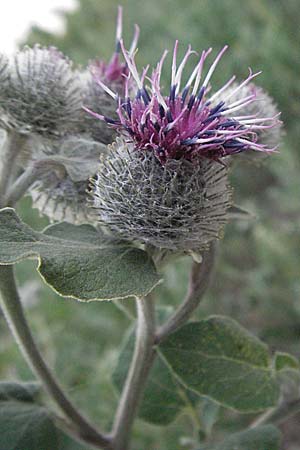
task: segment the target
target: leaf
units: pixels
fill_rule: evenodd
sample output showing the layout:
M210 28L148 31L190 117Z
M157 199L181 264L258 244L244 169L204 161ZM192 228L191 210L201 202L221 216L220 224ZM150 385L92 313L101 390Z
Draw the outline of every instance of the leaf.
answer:
M58 449L59 438L58 433L49 415L48 411L44 408L28 402L12 401L0 401L0 450L51 450Z
M287 370L296 370L298 373L300 370L300 364L298 360L294 356L284 352L276 352L275 357L275 367L276 371Z
M151 369L140 407L138 413L139 417L148 422L159 425L166 425L172 422L183 408L193 403L191 393L187 392L177 381L161 358L157 357ZM121 392L124 383L128 372L134 349L134 333L132 330L130 335L126 336L119 357L117 364L112 376L113 381L118 391Z
M48 156L48 159L63 165L71 179L75 182L88 180L91 176L95 174L99 162L100 154L104 154L107 150L107 146L99 142L82 138L74 137L70 137L64 140L60 145L59 150L54 147L54 155Z
M0 401L14 400L18 401L33 402L39 395L41 389L39 383L33 382L28 382L26 383L5 381L0 383Z
M59 448L51 449L54 450L87 450L92 449L91 447L86 444L82 444L74 440L70 437L63 433L59 431L58 430L59 436Z
M187 324L171 335L159 345L159 350L167 363L184 386L200 394L208 397L227 407L233 408L242 412L252 412L266 409L277 404L279 393L279 387L272 369L268 351L266 346L231 319L220 316L214 316L208 319L198 322Z
M133 296L143 296L150 292L160 281L153 262L149 255L142 250L132 247L128 243L111 239L90 225L82 225L78 226L67 223L59 223L46 228L43 233L37 232L22 222L13 209L7 208L0 211L0 264L12 264L27 258L39 258L38 270L46 282L60 295L86 301L95 300L108 300Z
M0 382L0 450L88 450L89 447L80 444L76 442L57 427L50 412L44 407L36 402L39 396L41 389L39 383L35 382L5 382Z
M281 433L277 428L272 425L266 425L249 430L233 434L223 441L222 443L215 446L206 446L198 450L280 450Z
M50 168L63 168L74 182L87 181L90 177L94 175L98 165L100 156L107 152L107 146L99 142L82 137L75 136L71 136L55 142L42 141L38 138L34 137L33 142L29 142L30 150L35 149L32 156L35 161L48 163Z

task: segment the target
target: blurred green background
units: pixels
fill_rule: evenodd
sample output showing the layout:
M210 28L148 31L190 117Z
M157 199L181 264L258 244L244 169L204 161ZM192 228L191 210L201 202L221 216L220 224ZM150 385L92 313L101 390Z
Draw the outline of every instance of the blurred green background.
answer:
M233 0L154 0L150 1L124 0L124 34L126 42L130 42L134 22L141 26L138 60L140 66L147 63L155 64L165 48L171 49L176 38L180 40L182 54L189 43L198 51L211 46L216 50L227 43L231 46L214 76L214 86L218 86L234 73L241 78L246 77L249 65L254 71L263 70L256 82L272 95L281 111L285 132L279 154L254 162L241 158L231 174L236 204L253 213L257 219L229 224L220 247L219 259L213 285L198 312L199 317L212 313L230 315L274 348L288 351L300 357L300 203L300 26L299 0L252 0L248 2ZM124 333L130 322L115 305L108 303L83 304L72 300L64 300L44 286L35 272L36 262L18 264L18 277L30 321L46 358L53 367L75 401L95 419L108 426L117 400L110 378ZM75 12L58 12L64 16L66 31L63 36L56 36L36 27L29 31L25 42L55 45L83 67L93 57L110 58L114 45L114 25L118 0L79 0ZM189 437L194 431L194 421L186 414L165 430L138 421L135 428L135 450L171 450L187 448L182 437ZM1 318L0 325L0 377L30 379L31 376ZM176 304L182 298L189 265L188 260L182 260L165 273L165 283L159 290L161 303ZM26 222L39 230L48 222L31 209L30 200L26 198L19 206L19 212ZM226 429L237 430L247 418L221 413L222 420L213 433L216 438ZM300 449L300 432L287 423L284 429L286 450Z

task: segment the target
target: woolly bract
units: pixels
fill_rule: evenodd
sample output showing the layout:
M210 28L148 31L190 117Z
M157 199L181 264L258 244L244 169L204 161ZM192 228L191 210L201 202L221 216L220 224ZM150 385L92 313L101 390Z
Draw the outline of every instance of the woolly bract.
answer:
M6 82L0 84L0 99L2 123L23 133L37 133L47 136L55 136L64 134L70 131L78 122L82 105L79 81L73 72L69 61L56 49L52 47L46 48L36 46L32 48L26 47L15 55L9 63L9 76Z

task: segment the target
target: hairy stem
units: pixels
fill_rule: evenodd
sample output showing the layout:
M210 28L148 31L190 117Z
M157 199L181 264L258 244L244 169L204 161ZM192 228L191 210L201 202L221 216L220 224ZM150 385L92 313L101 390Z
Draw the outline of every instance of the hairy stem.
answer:
M190 275L188 291L183 302L170 318L168 319L166 323L159 328L156 334L155 343L159 343L173 332L184 324L192 315L199 305L210 283L214 267L216 252L216 244L212 243L208 251L203 253L203 258L201 263L193 263L192 269Z
M0 266L0 281L1 303L2 309L10 329L24 357L33 371L40 380L50 396L77 430L79 435L85 442L93 444L97 448L111 448L109 439L97 430L79 413L58 384L50 370L44 361L37 347L26 320L17 290L12 266Z
M255 428L261 425L268 423L272 423L278 425L286 421L290 417L300 412L300 398L287 402L285 402L277 408L269 410L260 416L252 423L251 428Z
M44 170L43 168L36 165L32 165L26 169L20 177L8 188L7 193L5 197L4 202L6 206L14 206L22 197L37 178Z
M5 143L6 148L3 157L1 161L0 184L0 205L1 207L5 205L5 201L4 198L11 180L12 175L16 159L27 137L22 135L16 132L12 132L7 139Z
M112 433L113 439L113 450L127 450L128 448L131 430L137 410L146 382L148 374L155 356L155 352L153 348L155 332L155 317L153 299L149 296L145 298L140 298L136 299L137 317L136 340L134 353L131 365L125 382L116 414Z

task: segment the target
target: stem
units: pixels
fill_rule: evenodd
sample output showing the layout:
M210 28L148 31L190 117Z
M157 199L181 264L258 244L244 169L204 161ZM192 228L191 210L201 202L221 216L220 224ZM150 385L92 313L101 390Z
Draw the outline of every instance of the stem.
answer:
M36 165L32 165L26 169L23 173L14 183L8 190L4 202L6 206L14 206L21 198L37 178L44 170L43 168Z
M2 159L2 166L0 176L0 204L2 205L4 202L3 198L5 195L10 182L13 171L14 165L18 154L26 139L26 136L20 134L16 132L12 132L8 139L8 142L5 143L6 147L5 153Z
M155 352L153 348L155 332L155 319L153 299L149 296L148 297L136 299L137 319L136 340L134 353L131 365L123 389L118 408L116 414L113 429L113 450L128 450L131 429L146 382L148 374L155 356Z
M11 331L24 357L35 374L41 381L51 397L66 416L77 428L79 436L87 442L92 444L99 448L110 448L110 443L109 439L96 430L77 410L61 389L50 370L44 361L37 347L26 320L20 300L15 282L12 266L0 266L0 280L1 304L3 312Z
M203 258L200 264L194 262L191 270L188 291L183 302L165 324L160 327L157 332L155 341L156 345L184 324L192 315L199 305L210 283L214 267L216 252L216 243L212 243L208 251L203 254Z
M277 408L269 410L263 414L257 419L252 423L251 428L255 428L261 425L268 423L272 423L278 425L286 421L289 417L294 415L300 412L300 398L284 403Z

